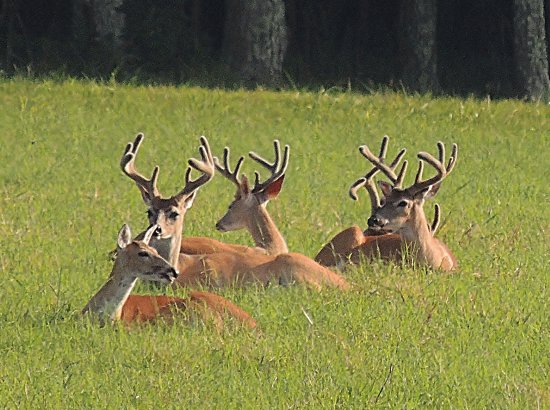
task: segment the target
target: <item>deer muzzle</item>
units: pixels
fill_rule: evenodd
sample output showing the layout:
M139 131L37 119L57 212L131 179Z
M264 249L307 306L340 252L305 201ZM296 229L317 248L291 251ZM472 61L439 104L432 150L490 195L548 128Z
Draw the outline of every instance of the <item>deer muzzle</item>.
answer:
M388 223L388 219L382 218L376 215L372 215L368 220L368 225L370 229L374 229L376 230L381 229Z

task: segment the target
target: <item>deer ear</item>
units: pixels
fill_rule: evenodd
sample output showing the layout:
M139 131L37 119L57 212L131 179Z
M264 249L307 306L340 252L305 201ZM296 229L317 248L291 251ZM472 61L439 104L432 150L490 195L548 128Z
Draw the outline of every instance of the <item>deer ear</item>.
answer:
M431 185L427 194L427 198L430 198L435 196L438 192L441 186L441 182L440 182L433 185Z
M259 203L263 203L276 198L279 194L282 188L283 183L285 175L284 174L266 187L264 191L260 194L259 199Z
M250 184L248 178L244 174L242 175L241 184L240 182L239 188L244 197L245 196L249 195L251 191L250 186Z
M189 195L184 198L183 201L184 208L187 210L191 208L193 204L195 199L198 192L198 190L195 190Z
M419 199L426 200L431 198L435 196L439 190L440 186L441 186L441 182L436 184L435 184L428 187L415 194L415 199Z
M393 187L388 183L384 181L378 181L378 184L381 189L382 193L385 196L383 197L388 197L391 193L393 189Z
M123 249L132 242L131 231L128 225L124 224L121 228L118 235L117 242L118 249Z

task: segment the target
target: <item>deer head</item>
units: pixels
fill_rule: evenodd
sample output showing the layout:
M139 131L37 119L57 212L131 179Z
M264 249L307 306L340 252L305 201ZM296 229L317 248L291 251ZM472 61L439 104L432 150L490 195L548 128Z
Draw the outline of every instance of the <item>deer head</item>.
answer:
M235 184L237 188L235 197L224 216L217 222L216 228L221 231L231 231L249 227L251 219L251 213L265 207L269 200L276 198L280 192L282 188L289 159L289 146L285 145L284 153L281 160L281 155L280 144L278 140L274 140L275 161L271 163L254 152L248 153L251 158L270 171L271 174L265 181L261 182L259 172L255 171L255 182L252 188L245 174L241 177L238 175L245 157L240 157L236 164L235 169L231 171L229 163L229 159L230 151L228 147L224 147L223 161L223 165L219 162L218 158L214 158L217 169L222 175Z
M419 165L414 184L406 188L402 187L403 176L407 167L406 160L403 164L401 171L398 176L378 158L371 153L367 146L363 146L362 153L376 168L384 173L390 180L391 184L384 181L379 181L379 185L383 195L383 199L368 220L369 228L403 233L407 236L414 236L412 232L416 232L423 226L427 225L423 209L425 200L435 196L439 189L443 180L450 174L456 163L458 151L457 145L453 143L452 154L445 166L445 150L443 142L438 142L439 159L435 159L431 154L424 152L418 153ZM436 175L426 180L421 180L425 161L437 170ZM437 227L439 220L439 207L436 205L436 216L432 226L432 235Z
M139 133L134 142L127 145L122 157L120 164L122 171L135 182L141 193L143 201L149 207L147 212L150 226L157 226L152 239L153 246L167 259L175 265L180 245L185 213L192 205L199 188L211 180L215 172L214 162L207 139L203 135L200 140L199 152L202 160L192 158L188 160L188 167L185 174L185 184L181 191L170 197L163 197L156 186L159 170L158 165L154 168L151 178L148 179L138 172L135 166L135 160L144 135ZM196 179L191 179L191 173L194 168L202 174Z
M130 275L146 281L150 281L164 283L171 283L177 278L178 274L177 270L165 259L161 257L155 249L148 245L157 228L156 224L152 226L145 232L143 239L138 241L132 239L131 231L128 225L124 224L119 232L117 240L117 257L115 263L119 269L114 269L111 275L115 272L121 272L126 276Z

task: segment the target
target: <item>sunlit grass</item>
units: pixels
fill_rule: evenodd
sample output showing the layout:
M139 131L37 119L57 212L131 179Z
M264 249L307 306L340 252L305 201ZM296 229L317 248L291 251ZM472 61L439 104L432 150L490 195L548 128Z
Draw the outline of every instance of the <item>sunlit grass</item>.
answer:
M2 274L0 318L1 333L0 408L154 407L246 408L485 407L550 408L549 231L550 106L512 101L465 100L385 93L362 96L357 94L210 90L196 88L142 87L71 81L60 83L13 80L0 83L2 141L0 153L0 267ZM159 188L168 195L182 187L187 158L197 155L198 135L206 134L217 156L230 144L234 158L251 150L270 156L274 137L291 145L291 158L283 192L268 206L292 250L313 256L331 236L354 223L365 226L370 210L367 196L354 203L347 197L348 186L368 168L356 148L362 143L377 147L383 134L390 135L390 157L400 146L408 147L410 161L417 150L436 151L436 141L457 142L461 150L455 171L444 183L437 200L442 206L443 222L439 235L456 254L461 268L453 275L375 263L345 273L355 288L347 294L332 290L316 293L300 287L231 289L221 292L250 312L260 324L257 334L236 328L220 333L206 326L149 326L128 331L120 327L97 328L80 319L79 312L110 272L109 251L114 247L118 228L127 221L135 231L146 227L145 210L137 190L117 166L124 147L141 130L146 136L137 163L144 173L160 164ZM224 178L215 178L199 195L186 220L186 234L211 236L234 242L251 243L246 232L219 234L213 227L235 193ZM249 160L243 167L249 176L254 168Z

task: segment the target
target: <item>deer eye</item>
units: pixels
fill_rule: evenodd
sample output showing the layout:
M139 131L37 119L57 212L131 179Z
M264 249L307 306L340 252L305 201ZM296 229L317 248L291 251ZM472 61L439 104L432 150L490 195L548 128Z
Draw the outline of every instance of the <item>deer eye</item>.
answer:
M400 201L397 205L397 207L403 207L407 206L407 201L404 200Z
M170 213L169 216L170 219L175 220L179 217L179 213L174 211Z
M140 251L139 253L138 251L138 256L141 257L148 257L150 256L149 253L148 253L144 251Z

